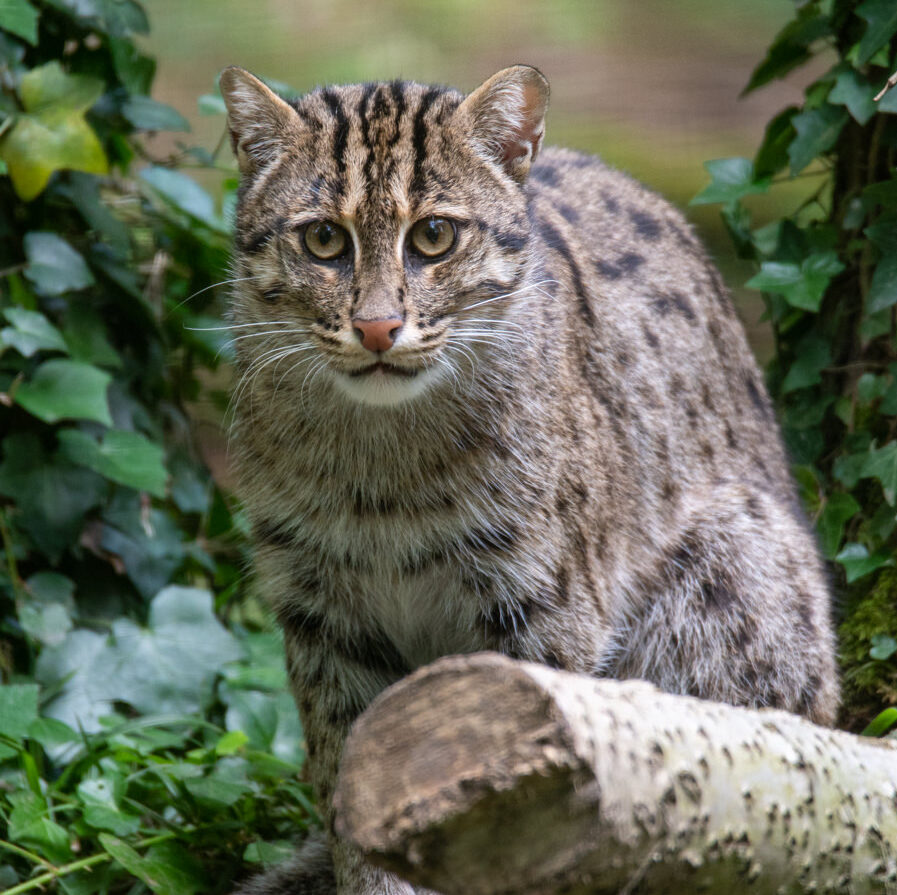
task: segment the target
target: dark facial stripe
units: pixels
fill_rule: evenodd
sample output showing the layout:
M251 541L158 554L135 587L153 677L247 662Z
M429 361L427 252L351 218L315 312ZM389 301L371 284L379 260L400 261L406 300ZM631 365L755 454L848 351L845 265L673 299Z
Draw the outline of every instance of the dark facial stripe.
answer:
M345 158L345 153L348 140L349 124L345 111L339 98L333 91L328 88L322 91L321 95L328 107L335 120L335 128L333 136L333 143L332 154L340 174L344 174L346 169Z
M581 317L587 326L594 328L596 322L584 288L580 269L569 247L558 230L547 221L540 220L538 224L540 232L547 246L560 254L570 269Z
M401 132L401 122L404 116L406 108L405 89L405 82L397 80L390 83L390 91L393 101L395 109L394 126L394 131L392 136L389 141L389 146L392 147L397 143Z
M422 98L414 119L412 135L412 141L415 157L411 190L419 193L423 188L424 183L423 174L423 165L426 152L426 146L428 134L427 126L424 119L436 99L442 91L438 88L431 87Z
M377 87L374 83L368 83L364 87L357 111L360 122L362 144L366 151L363 173L367 191L370 191L371 183L370 178L373 161L373 148L370 137L370 125L368 114L372 97Z

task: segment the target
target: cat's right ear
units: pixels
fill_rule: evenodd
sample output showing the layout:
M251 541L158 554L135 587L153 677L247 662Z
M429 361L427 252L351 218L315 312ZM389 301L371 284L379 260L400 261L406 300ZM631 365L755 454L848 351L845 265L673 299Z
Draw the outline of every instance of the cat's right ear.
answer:
M294 143L301 138L301 122L295 110L257 78L242 68L232 66L225 69L220 76L219 86L228 112L227 118L232 147L242 174L249 174L277 158L288 144Z
M467 97L458 110L467 117L473 141L481 153L500 164L511 177L520 182L524 180L541 147L550 92L547 80L538 69L525 65L514 65L497 73Z

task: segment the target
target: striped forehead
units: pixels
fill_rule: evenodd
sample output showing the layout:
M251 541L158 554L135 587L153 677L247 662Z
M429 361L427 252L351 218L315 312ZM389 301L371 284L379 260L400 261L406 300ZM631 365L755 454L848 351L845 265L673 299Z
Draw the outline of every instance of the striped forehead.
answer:
M409 82L395 82L324 88L306 96L296 104L297 111L320 135L316 143L318 161L326 172L327 193L345 218L367 217L376 213L404 214L423 199L430 188L435 161L433 136L445 127L463 97L455 91L439 87L428 87Z

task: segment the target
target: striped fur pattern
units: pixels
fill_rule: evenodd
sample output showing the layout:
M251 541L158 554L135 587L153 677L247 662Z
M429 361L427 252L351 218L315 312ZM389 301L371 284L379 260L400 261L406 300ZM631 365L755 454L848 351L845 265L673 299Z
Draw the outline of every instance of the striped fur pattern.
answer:
M452 89L401 82L325 87L288 104L239 68L221 77L233 142L241 169L231 318L237 358L232 444L255 537L257 576L285 631L290 679L306 732L311 776L327 819L342 743L353 720L379 691L416 667L448 653L488 650L597 675L646 678L667 690L736 704L778 707L831 723L838 697L827 581L812 538L795 498L771 405L722 280L681 215L662 199L595 158L560 149L540 151L549 87L535 68L516 66L499 73L467 97ZM371 867L335 838L331 842L335 885L341 894L410 893L410 886ZM433 260L416 254L409 241L414 224L431 216L450 221L456 238L448 251ZM346 250L331 261L314 257L302 235L317 221L333 222L346 234ZM399 333L388 351L376 353L361 345L353 320L396 319ZM246 894L319 892L298 869L250 885Z

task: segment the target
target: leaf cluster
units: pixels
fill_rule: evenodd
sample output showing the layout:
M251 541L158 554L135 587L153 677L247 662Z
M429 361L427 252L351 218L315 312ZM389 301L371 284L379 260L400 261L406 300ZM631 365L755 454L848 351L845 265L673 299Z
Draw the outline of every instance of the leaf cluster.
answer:
M786 108L770 121L754 158L721 159L705 164L713 180L692 202L720 202L725 224L740 256L754 262L757 270L746 286L761 291L775 340L775 355L767 371L770 388L780 406L785 440L796 468L801 496L816 524L823 554L835 563L849 594L844 619L846 625L885 567L893 566L897 534L897 90L890 90L878 103L873 100L897 64L897 6L890 0L810 0L796 4L795 16L778 35L746 87L747 93L812 61L828 66L806 89L803 103ZM756 227L752 215L773 184L796 180L805 185L801 202L787 215ZM880 639L897 636L897 609L890 629L865 634L864 660L893 661ZM871 696L848 690L847 697L859 702Z
M226 891L245 862L273 861L314 818L307 785L296 781L303 762L302 733L284 682L282 647L276 637L219 621L220 612L233 609L245 569L244 526L239 510L214 482L202 458L189 411L203 401L224 407L216 370L228 353L214 290L227 267L234 182L227 179L220 204L187 171L217 169L216 156L178 141L168 156L152 157L148 134L188 129L180 113L148 96L155 66L134 41L149 25L137 0L4 0L0 5L0 629L0 861L0 890L16 893L46 888L73 893Z

